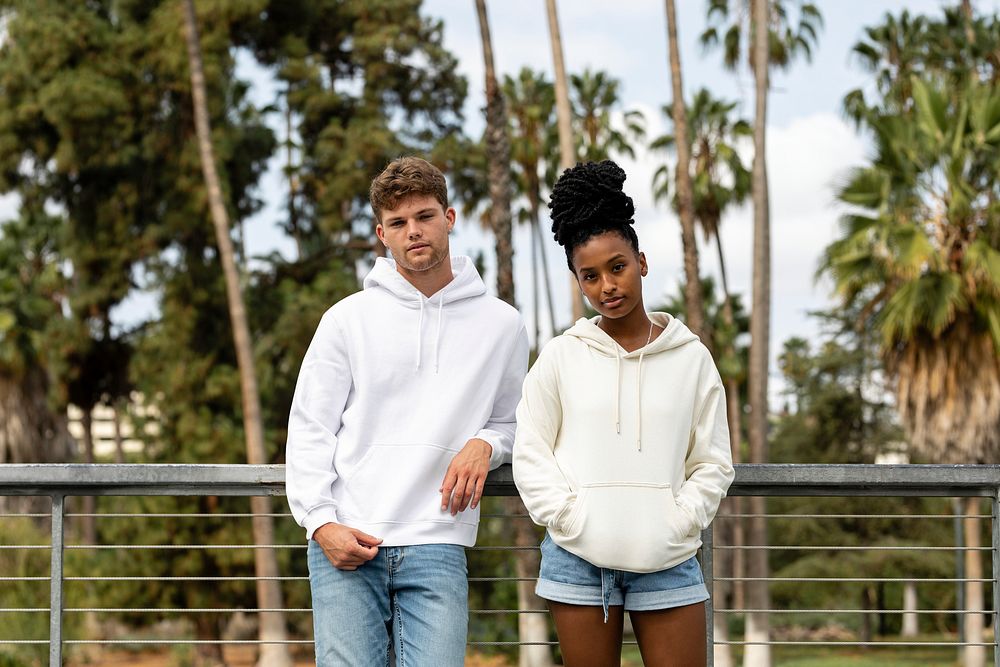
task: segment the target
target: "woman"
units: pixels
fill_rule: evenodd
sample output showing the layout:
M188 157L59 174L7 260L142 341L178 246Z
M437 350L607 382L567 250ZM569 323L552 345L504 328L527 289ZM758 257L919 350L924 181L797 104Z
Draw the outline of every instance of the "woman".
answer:
M582 320L546 345L527 377L518 411L513 460L514 479L533 521L547 528L536 594L549 601L566 666L620 664L624 610L629 612L645 665L705 665L705 601L709 598L695 554L700 544L700 531L709 525L733 478L723 385L709 352L681 322L665 313L646 313L640 288L648 267L633 227L633 201L621 190L626 174L613 161L580 164L564 172L554 187L549 204L556 241L565 248L568 264L598 316Z

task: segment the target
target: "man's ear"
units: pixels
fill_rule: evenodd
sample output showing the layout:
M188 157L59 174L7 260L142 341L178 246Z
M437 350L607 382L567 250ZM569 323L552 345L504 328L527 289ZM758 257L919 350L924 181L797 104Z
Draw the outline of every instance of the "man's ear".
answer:
M448 222L448 230L450 233L453 229L456 221L456 211L453 207L449 207L445 212L445 216Z
M383 245L387 245L385 239L384 230L382 224L378 223L375 228L376 235L379 240Z

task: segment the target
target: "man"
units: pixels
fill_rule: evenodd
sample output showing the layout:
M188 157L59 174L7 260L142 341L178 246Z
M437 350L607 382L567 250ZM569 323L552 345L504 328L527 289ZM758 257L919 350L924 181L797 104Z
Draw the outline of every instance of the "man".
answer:
M489 295L469 258L450 256L448 236L457 215L448 204L446 181L440 171L422 159L407 156L391 163L372 183L370 194L377 234L394 259L379 259L364 281L364 290L334 304L323 316L301 368L289 418L286 464L287 495L293 514L307 532L317 665L387 665L390 643L400 664L445 667L464 664L467 624L467 572L464 548L475 543L479 515L478 506L488 471L510 460L517 405L527 364L527 334L516 309Z

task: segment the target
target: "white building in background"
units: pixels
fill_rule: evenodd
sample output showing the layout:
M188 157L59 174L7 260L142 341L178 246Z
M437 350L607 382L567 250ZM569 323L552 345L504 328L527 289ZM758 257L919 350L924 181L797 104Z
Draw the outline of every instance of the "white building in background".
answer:
M147 405L142 394L133 391L123 409L117 411L109 405L99 404L92 410L91 417L92 421L91 432L94 444L94 460L115 460L119 438L123 452L126 456L141 453L144 447L143 441L136 437L137 424L142 424L146 435L155 436L159 434L158 418L159 414L154 405ZM70 433L77 443L79 452L84 452L84 436L83 411L75 405L70 405L67 410L68 426Z

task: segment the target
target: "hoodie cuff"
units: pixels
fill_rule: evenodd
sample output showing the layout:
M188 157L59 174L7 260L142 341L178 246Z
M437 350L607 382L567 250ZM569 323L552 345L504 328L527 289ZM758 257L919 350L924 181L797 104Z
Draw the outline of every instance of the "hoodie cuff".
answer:
M505 463L510 463L509 458L505 456L503 449L499 446L498 439L495 432L485 429L477 433L473 438L482 440L488 443L491 447L489 467L491 471L496 469Z
M339 523L335 505L324 505L314 509L305 516L301 524L306 530L306 541L310 540L317 529L328 523Z

